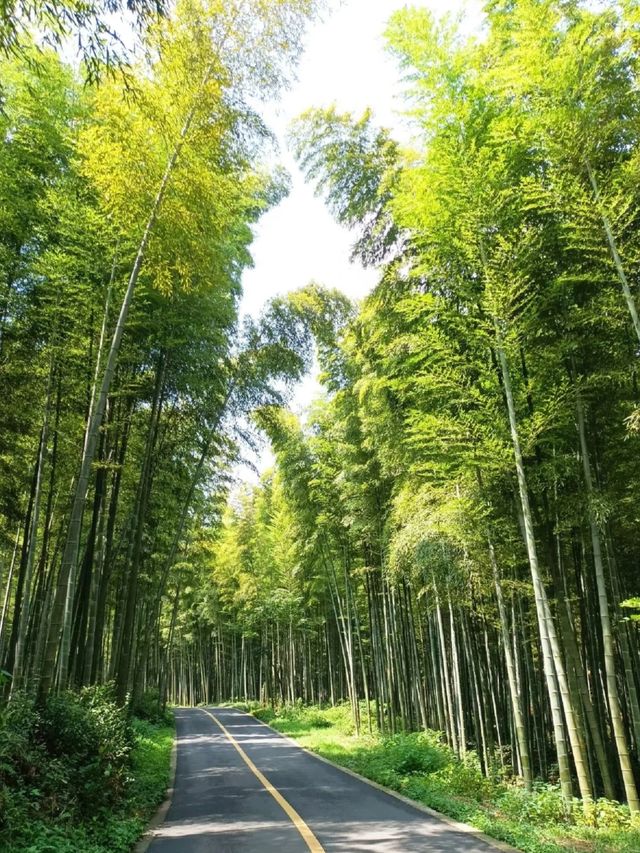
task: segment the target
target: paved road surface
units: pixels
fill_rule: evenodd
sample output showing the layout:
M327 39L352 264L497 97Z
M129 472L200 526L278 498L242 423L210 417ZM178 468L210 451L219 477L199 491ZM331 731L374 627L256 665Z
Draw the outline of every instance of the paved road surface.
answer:
M235 710L210 708L208 713L201 709L181 709L177 711L178 756L174 794L166 819L155 831L149 853L303 853L327 851L398 853L425 851L432 853L492 853L496 848L390 796L309 755L249 715Z

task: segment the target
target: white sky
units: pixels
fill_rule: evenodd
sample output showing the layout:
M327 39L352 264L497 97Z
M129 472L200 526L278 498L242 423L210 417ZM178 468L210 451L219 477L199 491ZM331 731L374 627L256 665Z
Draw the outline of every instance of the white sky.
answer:
M322 202L306 184L286 146L284 137L289 123L307 108L336 104L339 111L361 113L370 106L378 123L390 128L398 139L406 138L407 132L400 115L402 86L394 60L385 51L383 34L390 14L406 5L428 8L438 15L465 10L465 24L472 30L481 22L480 0L416 0L409 4L396 0L334 0L332 12L310 29L295 83L278 104L267 107L263 116L279 138L282 151L281 160L293 178L290 195L276 208L268 212L258 224L252 250L255 266L244 273L241 311L256 316L268 298L302 287L312 280L341 290L352 299L362 298L375 284L376 272L349 261L351 235L334 221ZM313 377L308 377L297 390L291 407L300 414L320 388ZM272 463L271 455L266 451L256 463L261 470Z

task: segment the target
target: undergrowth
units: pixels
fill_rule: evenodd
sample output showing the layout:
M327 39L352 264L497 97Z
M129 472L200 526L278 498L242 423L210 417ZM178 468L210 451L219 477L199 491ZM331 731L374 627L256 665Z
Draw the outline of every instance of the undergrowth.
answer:
M640 849L640 826L633 826L628 808L615 802L600 799L586 812L581 801L575 799L571 812L567 815L557 786L538 783L533 792L527 792L518 782L487 779L482 772L476 755L470 751L461 761L444 742L440 733L429 731L383 737L376 733L355 736L350 706L345 704L330 708L287 706L275 709L250 702L242 707L277 730L294 738L303 746L372 780L455 819L467 822L489 835L506 842L527 853L638 853Z
M0 849L6 853L126 853L142 832L150 816L163 797L169 781L170 756L173 740L173 721L170 714L149 719L133 718L117 706L108 687L98 687L54 696L40 709L27 697L18 697L0 711Z

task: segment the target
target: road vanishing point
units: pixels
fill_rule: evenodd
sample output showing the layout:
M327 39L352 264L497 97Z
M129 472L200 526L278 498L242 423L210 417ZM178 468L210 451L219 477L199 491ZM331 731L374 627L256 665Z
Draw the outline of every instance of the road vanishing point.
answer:
M186 708L177 710L177 760L174 787L168 811L137 849L157 853L297 853L329 851L378 851L386 853L412 853L419 850L434 853L487 853L513 849L466 832L314 756L248 714L228 708Z

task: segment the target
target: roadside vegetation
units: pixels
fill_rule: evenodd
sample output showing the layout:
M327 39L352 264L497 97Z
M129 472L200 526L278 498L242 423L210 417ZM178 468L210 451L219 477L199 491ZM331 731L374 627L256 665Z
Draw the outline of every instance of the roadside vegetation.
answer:
M114 702L111 688L101 687L66 693L51 698L40 709L26 696L18 696L0 712L0 849L6 853L25 851L32 853L118 853L128 851L141 834L168 787L174 727L172 714L156 712L157 706L147 696L136 710L146 717L130 716Z
M457 820L464 822L527 853L565 853L570 850L585 853L636 853L640 848L640 827L633 827L628 807L605 799L597 800L586 812L581 801L576 799L570 812L565 811L559 786L541 782L535 783L533 791L527 792L518 779L510 778L499 763L488 777L484 775L476 752L467 752L462 761L447 744L442 733L431 730L382 737L373 724L371 733L356 735L350 705L345 703L332 707L286 705L275 709L254 703L239 703L235 706L247 711L276 730L293 738L302 746L317 754ZM367 718L366 703L360 703L362 720Z
M306 178L353 237L352 258L376 271L377 286L358 304L316 283L270 300L259 317L243 319L239 302L257 224L289 191L263 108L285 91L323 0L139 0L127 0L143 23L151 7L167 12L143 28L126 77L99 74L67 64L55 44L85 24L99 38L101 15L69 0L0 3L0 634L0 847L4 850L126 849L164 785L160 754L170 741L162 720L136 722L151 687L160 706L240 700L340 706L339 720L320 710L282 714L274 721L371 776L532 851L640 851L631 823L640 820L640 513L640 4L629 0L486 0L482 30L471 36L462 22L439 20L422 5L394 13L385 40L402 76L395 93L412 131L406 144L375 122L375 103L360 116L312 107L294 122L287 142ZM256 483L233 484L245 448L255 448L261 434L270 441L274 465ZM315 361L324 393L301 418L286 408L291 388ZM46 12L51 45L40 51L22 25L38 23ZM67 15L75 4L83 7L82 23ZM283 251L283 274L296 261Z

